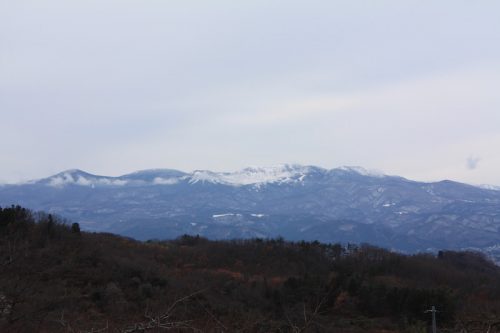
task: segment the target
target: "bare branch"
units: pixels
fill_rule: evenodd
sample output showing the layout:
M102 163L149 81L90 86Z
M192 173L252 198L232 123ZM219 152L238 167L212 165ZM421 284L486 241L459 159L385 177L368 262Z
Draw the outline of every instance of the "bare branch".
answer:
M206 289L203 289L178 299L174 301L166 311L160 315L154 316L148 314L148 307L146 308L145 313L145 317L149 321L131 325L121 331L123 333L142 332L154 329L161 328L166 330L173 329L189 329L195 331L200 331L189 324L193 321L192 320L180 321L169 321L170 316L172 311L181 303L193 297L206 291Z

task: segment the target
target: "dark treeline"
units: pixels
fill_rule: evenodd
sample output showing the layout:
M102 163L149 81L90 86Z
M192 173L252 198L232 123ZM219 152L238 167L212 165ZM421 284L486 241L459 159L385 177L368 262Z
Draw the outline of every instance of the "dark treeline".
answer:
M7 332L190 332L427 332L430 315L423 312L434 305L439 311L437 315L440 332L468 332L474 329L479 332L497 332L500 320L500 269L479 253L442 251L436 256L428 254L402 255L368 245L323 244L316 242L288 242L281 239L261 240L210 241L199 236L184 236L172 241L156 241L140 242L110 234L81 232L77 224L67 224L48 214L35 214L21 207L0 208L0 332Z

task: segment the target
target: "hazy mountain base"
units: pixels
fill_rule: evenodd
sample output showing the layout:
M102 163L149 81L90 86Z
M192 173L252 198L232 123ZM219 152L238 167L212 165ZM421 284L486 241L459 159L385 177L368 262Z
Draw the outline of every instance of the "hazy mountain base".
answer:
M32 213L19 207L0 209L0 331L5 332L138 332L143 331L262 332L425 332L430 317L423 312L433 305L437 306L439 332L478 329L494 333L500 319L500 269L479 254L468 252L440 252L438 256L424 255L405 256L367 245L360 246L304 242L292 243L277 239L269 240L211 241L198 237L185 236L173 241L152 241L144 243L108 234L95 234L80 232L78 225L66 226L59 223L51 216L40 214L35 218Z

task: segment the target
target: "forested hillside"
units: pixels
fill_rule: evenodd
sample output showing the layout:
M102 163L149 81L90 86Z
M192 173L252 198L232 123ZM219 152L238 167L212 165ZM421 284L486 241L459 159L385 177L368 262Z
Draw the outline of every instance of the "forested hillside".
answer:
M478 253L442 251L436 256L425 254L406 256L368 245L326 244L315 242L288 242L281 239L259 240L211 241L195 236L184 236L174 240L141 242L109 234L80 232L78 224L66 224L51 215L35 213L20 207L0 208L0 332L7 332L215 332L426 332L431 316L423 312L436 305L439 332L497 332L500 328L500 269Z

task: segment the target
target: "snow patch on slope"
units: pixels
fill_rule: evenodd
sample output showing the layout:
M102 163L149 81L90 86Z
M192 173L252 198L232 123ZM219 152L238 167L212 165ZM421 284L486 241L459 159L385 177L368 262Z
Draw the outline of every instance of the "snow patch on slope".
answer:
M212 218L216 219L220 218L231 217L242 217L242 214L229 213L226 213L222 214L216 214L212 215Z

